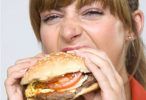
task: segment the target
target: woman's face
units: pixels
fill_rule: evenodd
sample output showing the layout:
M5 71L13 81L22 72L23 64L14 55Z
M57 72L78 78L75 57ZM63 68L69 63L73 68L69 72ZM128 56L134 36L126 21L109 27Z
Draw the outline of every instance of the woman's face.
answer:
M57 10L45 11L40 14L41 18L41 25L40 32L43 46L44 46L46 54L47 53L48 53L56 51L63 51L65 52L71 50L85 48L91 48L100 50L104 51L115 65L120 62L121 62L121 58L123 53L125 40L125 35L126 31L124 30L123 25L119 19L114 16L110 13L109 9L103 9L100 3L94 3L91 5L86 5L79 9L76 8L76 2L74 2L74 3L66 7L62 8L59 10Z

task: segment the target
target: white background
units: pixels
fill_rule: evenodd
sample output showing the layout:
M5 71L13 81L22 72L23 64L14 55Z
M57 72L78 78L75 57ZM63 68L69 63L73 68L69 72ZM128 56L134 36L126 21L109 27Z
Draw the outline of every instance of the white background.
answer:
M1 61L0 65L1 85L0 85L2 89L0 89L0 100L6 100L6 96L4 86L3 84L6 77L6 71L9 66L14 64L16 60L24 58L33 56L39 52L41 51L40 48L40 47L34 35L30 24L28 12L28 1L30 0L0 0L0 4L3 4L0 6L2 12L0 16L0 22L1 24L0 29L0 33L3 33L1 34L0 35L0 47L1 45L0 53L1 51L0 57ZM144 12L146 15L146 0L140 0L141 2L141 8ZM146 45L146 28L145 26L142 36L143 38ZM145 25L146 27L146 22Z

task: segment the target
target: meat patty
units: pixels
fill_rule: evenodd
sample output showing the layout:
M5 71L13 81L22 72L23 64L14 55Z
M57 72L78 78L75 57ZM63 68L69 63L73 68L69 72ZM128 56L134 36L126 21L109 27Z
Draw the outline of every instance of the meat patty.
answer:
M80 92L82 88L88 87L97 81L95 79L93 76L94 75L89 74L87 79L83 84L83 85L75 90L77 91L73 93L68 91L62 92L60 92L46 93L39 94L33 99L38 100L71 100L76 94Z
M46 94L40 94L35 97L35 100L71 100L69 99L73 98L74 95L76 95L70 92L54 92L52 93L48 93L50 94L44 93Z

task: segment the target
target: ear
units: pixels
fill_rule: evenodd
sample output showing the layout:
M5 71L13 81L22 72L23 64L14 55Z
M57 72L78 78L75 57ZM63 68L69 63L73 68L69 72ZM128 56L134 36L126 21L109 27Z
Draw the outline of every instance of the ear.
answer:
M126 40L131 41L135 40L137 37L138 36L140 36L143 30L144 24L144 15L142 11L141 10L138 10L134 11L132 15L133 19L135 22L137 33L135 33L132 31L128 31L128 34L126 36Z
M140 36L143 30L144 24L144 15L142 11L141 10L137 10L133 12L135 13L132 14L132 16L134 20L136 25L137 32L138 33L134 34Z

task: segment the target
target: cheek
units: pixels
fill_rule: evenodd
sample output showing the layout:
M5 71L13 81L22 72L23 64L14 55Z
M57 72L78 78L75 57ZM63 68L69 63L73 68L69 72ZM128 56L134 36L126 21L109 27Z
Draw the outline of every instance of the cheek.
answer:
M53 29L49 27L49 28L46 26L42 26L40 30L41 40L42 38L42 44L44 48L44 51L47 53L49 53L57 50L56 43L57 45L57 35L55 31L53 30L55 29Z
M109 43L109 45L117 43L117 44L123 42L124 34L124 29L122 28L122 24L119 22L115 23L108 21L110 22L103 23L97 24L99 23L95 24L92 24L92 28L91 25L85 27L85 28L87 32L94 41L96 41L97 45L100 45L101 42L102 46L104 44L108 45Z
M92 27L88 26L87 28L86 26L88 33L94 42L97 48L101 49L102 50L107 53L107 54L113 62L115 65L117 61L118 63L117 58L118 60L123 50L124 46L124 34L125 34L122 24L123 23L111 21L105 21L105 22L98 24L92 24Z

